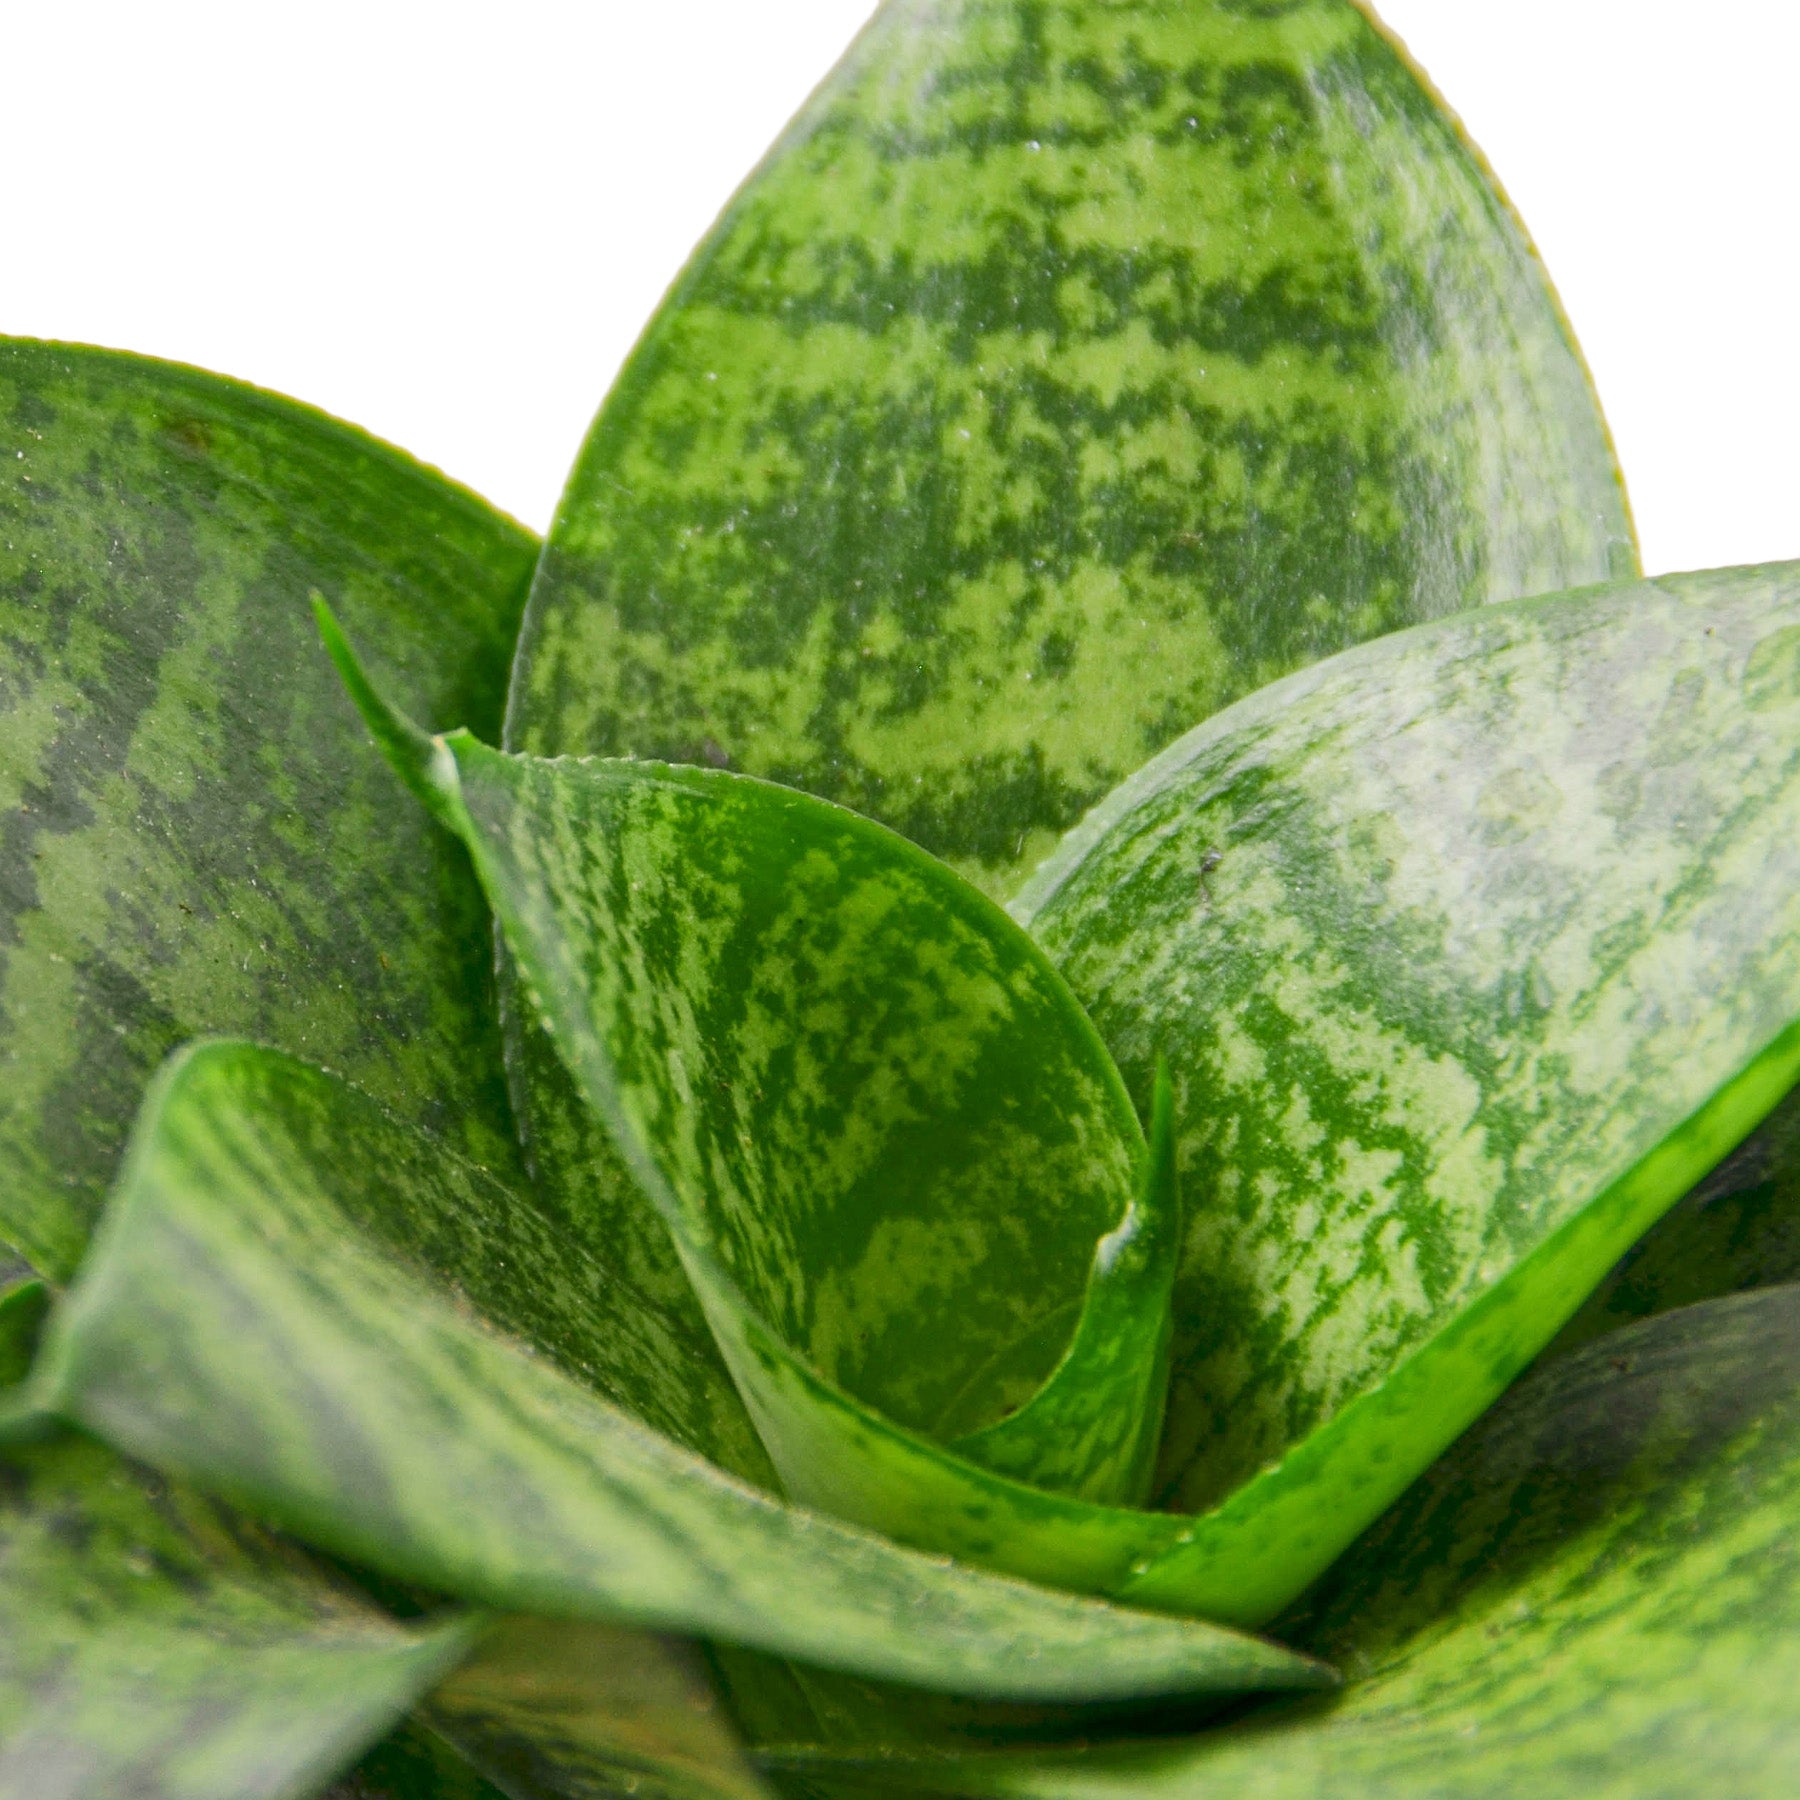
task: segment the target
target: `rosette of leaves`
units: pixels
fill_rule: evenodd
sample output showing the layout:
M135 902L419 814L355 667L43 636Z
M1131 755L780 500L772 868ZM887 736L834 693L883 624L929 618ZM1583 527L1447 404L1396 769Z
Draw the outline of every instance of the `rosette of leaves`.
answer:
M1792 1090L1800 1049L1800 569L1759 568L1644 582L1598 406L1531 248L1451 117L1369 15L1341 0L891 0L701 245L601 410L545 544L402 456L300 407L183 369L54 343L0 346L0 1451L0 1794L214 1796L1313 1795L1782 1793L1795 1762L1800 1580L1787 1523L1800 1470Z

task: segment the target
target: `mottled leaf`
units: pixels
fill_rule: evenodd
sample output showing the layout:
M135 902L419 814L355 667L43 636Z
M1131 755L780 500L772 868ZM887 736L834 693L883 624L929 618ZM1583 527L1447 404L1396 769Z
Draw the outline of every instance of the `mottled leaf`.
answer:
M1240 1620L1262 1620L1306 1585L1540 1350L1633 1239L1744 1136L1795 1082L1800 1043L1800 569L1786 566L1684 577L1517 604L1399 634L1287 679L1201 727L1095 811L1019 902L1140 1092L1159 1053L1173 1065L1187 1230L1161 1491L1166 1503L1219 1509L1125 1595Z
M1358 1676L1332 1701L1264 1706L1233 1726L1178 1741L882 1768L879 1784L997 1800L1529 1800L1687 1800L1691 1795L1788 1796L1800 1758L1800 1554L1791 1524L1800 1501L1800 1288L1779 1288L1708 1303L1627 1328L1536 1371L1414 1488L1329 1577L1302 1626L1319 1652L1339 1658Z
M1213 710L1289 669L1386 630L1470 605L1634 573L1630 524L1600 415L1555 300L1521 230L1449 114L1363 11L1344 0L892 0L734 201L652 323L601 413L558 510L520 640L506 746L723 764L840 800L897 828L1000 895L1112 784ZM675 1257L560 1061L522 1005L506 1020L509 1063L527 1156L564 1228L703 1335Z
M54 1280L72 1272L149 1075L173 1047L205 1030L244 1032L353 1073L387 1102L499 1169L515 1160L479 893L459 852L392 804L391 786L315 643L307 596L316 588L344 612L383 680L411 706L495 725L534 544L527 533L430 471L314 411L192 370L79 347L0 340L0 1232Z
M386 1574L494 1607L552 1617L584 1616L713 1637L920 1686L1024 1700L1096 1699L1321 1683L1327 1672L1274 1646L1206 1624L1129 1611L965 1569L772 1500L596 1399L570 1375L481 1317L478 1290L459 1292L432 1274L433 1257L452 1258L394 1202L395 1177L417 1186L431 1147L343 1082L254 1045L212 1044L175 1057L151 1090L100 1234L47 1330L32 1380L41 1401L152 1463L219 1491L325 1549ZM506 1250L521 1289L555 1281L556 1244L525 1234ZM453 1196L462 1176L437 1177Z
M1038 949L992 902L904 840L836 806L731 773L617 760L551 761L490 751L464 732L431 740L383 704L325 612L320 625L375 733L411 785L467 844L548 1029L667 1227L790 1494L868 1523L921 1525L915 1505L852 1497L883 1485L871 1431L923 1433L1011 1476L1113 1503L1139 1499L1148 1480L1166 1382L1169 1285L1179 1244L1165 1120L1162 1155L1152 1160L1110 1060ZM972 1492L962 1464L919 1443L909 1461L939 1476L950 1506Z
M471 1646L474 1628L464 1620L402 1627L326 1577L306 1560L212 1502L135 1469L101 1445L63 1436L0 1449L0 1794L38 1800L282 1800L314 1791L392 1725Z
M752 1767L718 1700L701 1657L692 1644L596 1623L514 1619L500 1622L470 1659L434 1692L423 1713L433 1728L502 1785L512 1800L595 1800L624 1793L645 1800L768 1800L769 1791Z
M722 763L834 797L892 825L1000 892L1109 788L1194 722L1280 673L1372 635L1459 608L1634 573L1630 528L1605 429L1565 324L1524 235L1449 115L1362 10L1344 0L1122 0L891 0L728 209L649 328L597 420L557 513L521 642L507 747Z

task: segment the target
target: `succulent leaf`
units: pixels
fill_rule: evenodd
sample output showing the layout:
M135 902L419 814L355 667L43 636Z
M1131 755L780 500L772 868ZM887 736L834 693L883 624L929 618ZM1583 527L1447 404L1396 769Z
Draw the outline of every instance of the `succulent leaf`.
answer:
M0 339L0 964L0 1234L57 1281L73 1271L149 1076L175 1046L211 1030L248 1033L351 1072L392 1105L500 1171L517 1166L479 892L459 854L390 801L390 779L366 753L356 715L316 652L307 595L319 590L350 619L381 678L410 706L497 725L510 649L536 549L531 535L429 470L315 411L235 383L160 362L71 346Z
M507 747L717 763L810 789L883 820L1002 894L1109 788L1185 729L1261 683L1364 638L1467 606L1634 574L1629 518L1599 411L1551 291L1520 228L1446 110L1362 9L1343 0L1248 6L1237 0L890 0L735 199L667 298L601 411L557 511L520 643Z
M1517 1796L1786 1795L1800 1744L1791 1697L1800 1678L1800 1561L1790 1523L1800 1499L1800 1289L1785 1286L1719 1300L1649 1319L1541 1366L1478 1424L1334 1570L1306 1611L1286 1622L1355 1677L1330 1701L1271 1704L1232 1724L1182 1740L908 1762L891 1757L861 1773L887 1793L908 1789L987 1800L1294 1800L1326 1793L1344 1800L1517 1800ZM855 1760L799 1746L770 1765L855 1794Z
M1166 1504L1217 1507L1192 1541L1122 1592L1238 1620L1264 1619L1302 1589L1541 1349L1629 1245L1773 1108L1800 1069L1800 573L1783 564L1514 603L1391 636L1280 682L1199 728L1098 808L1018 902L1141 1092L1156 1055L1170 1059L1188 1223L1161 1491Z
M175 1800L279 1800L313 1791L385 1732L472 1646L477 1626L466 1617L401 1626L274 1538L203 1497L149 1475L99 1445L70 1434L0 1445L0 1791L41 1800L121 1800L151 1792Z
M42 1405L360 1565L498 1610L608 1620L714 1637L917 1686L1027 1701L1094 1700L1324 1683L1330 1672L1267 1642L1203 1623L1125 1610L931 1559L756 1491L608 1405L542 1347L508 1334L482 1301L566 1283L558 1245L534 1230L483 1239L459 1202L469 1179L448 1154L340 1080L257 1046L217 1042L177 1055L149 1095L101 1235L50 1324L31 1380Z

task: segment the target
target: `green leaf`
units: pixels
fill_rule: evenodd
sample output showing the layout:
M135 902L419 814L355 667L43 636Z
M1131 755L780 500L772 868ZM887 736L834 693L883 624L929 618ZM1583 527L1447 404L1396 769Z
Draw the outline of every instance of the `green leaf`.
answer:
M1567 1351L1636 1319L1746 1289L1800 1281L1800 1089L1790 1094L1743 1144L1680 1201L1621 1260L1552 1343L1551 1352Z
M1099 796L1190 725L1277 675L1364 638L1462 607L1636 573L1629 521L1604 426L1564 320L1524 235L1451 117L1362 10L1346 1L891 0L727 210L652 323L598 418L556 515L521 642L507 747L721 763L832 797L884 821L1003 894Z
M233 1031L282 1045L350 1073L406 1116L434 1127L496 1170L515 1164L481 899L460 852L392 801L390 777L365 747L355 714L316 652L307 595L318 589L350 620L381 678L411 706L497 725L511 645L535 549L530 535L428 470L314 411L189 369L70 346L0 340L0 1067L0 1231L53 1280L73 1271L148 1077L172 1048L203 1031Z
M1430 1472L1330 1576L1310 1611L1309 1641L1359 1674L1335 1700L1266 1706L1231 1727L1181 1741L882 1767L880 1784L998 1800L1366 1800L1526 1800L1533 1796L1787 1796L1800 1752L1800 1554L1791 1525L1800 1502L1800 1289L1784 1287L1713 1302L1627 1328L1535 1371Z
M577 1202L609 1197L616 1205L568 1204L567 1186L533 1179L528 1190L464 1196L460 1204L474 1216L507 1221L506 1231L530 1224L562 1241L566 1260L581 1272L575 1282L559 1281L548 1315L542 1309L545 1292L527 1293L504 1281L505 1256L458 1270L457 1280L474 1281L513 1330L555 1353L582 1346L578 1373L618 1405L724 1467L767 1488L776 1486L774 1471L663 1228L602 1140L601 1147L617 1185L577 1190ZM316 626L376 744L409 790L440 822L455 830L459 817L431 777L435 745L377 692L352 651L322 595L312 595ZM529 1134L525 1143L527 1167L535 1178L538 1158ZM418 1182L421 1193L433 1191L429 1174Z
M668 1228L788 1490L799 1498L954 1552L966 1547L954 1528L932 1543L911 1495L885 1494L876 1435L926 1434L1014 1477L1113 1503L1139 1500L1149 1476L1166 1383L1169 1290L1179 1240L1169 1155L1151 1158L1111 1061L1041 953L990 901L905 841L835 806L724 772L620 761L551 762L490 751L464 732L432 740L386 707L323 612L321 628L376 736L440 817L464 837L548 1028ZM919 1443L899 1452L955 1506L981 1504L963 1466Z
M464 1172L343 1082L256 1046L212 1044L174 1058L148 1096L112 1205L78 1280L52 1317L33 1379L40 1401L149 1461L233 1498L323 1548L390 1575L504 1610L606 1620L719 1638L919 1686L1023 1700L1100 1699L1323 1682L1329 1673L1272 1645L1209 1625L1134 1612L985 1575L777 1503L602 1403L549 1359L483 1318L481 1271L506 1256L495 1286L523 1297L560 1281L561 1245L529 1230L508 1244L463 1223Z
M721 1708L699 1654L691 1644L596 1623L510 1618L488 1635L475 1655L433 1693L423 1713L433 1728L501 1784L515 1800L552 1800L556 1796L635 1794L642 1800L768 1800L769 1791L752 1767Z
M1102 1240L1075 1332L1053 1376L1016 1412L954 1441L956 1450L982 1466L1040 1486L1093 1498L1142 1503L1150 1486L1166 1402L1171 1328L1170 1301L1180 1244L1180 1211L1174 1160L1173 1095L1166 1066L1158 1064L1152 1103L1152 1125L1139 1198L1117 1228Z
M35 1351L38 1334L50 1302L50 1293L45 1284L33 1275L25 1274L8 1282L0 1281L0 1404L6 1390L25 1380Z
M1364 646L1268 689L1194 732L1097 810L1019 902L1128 1074L1147 1086L1153 1056L1167 1054L1175 1075L1181 1177L1190 1212L1160 1491L1167 1503L1219 1509L1125 1596L1247 1622L1265 1619L1310 1581L1541 1349L1631 1241L1738 1142L1794 1083L1800 1051L1800 570L1785 566L1683 577L1494 608Z
M1282 672L1377 633L1465 606L1635 572L1630 525L1604 427L1564 321L1523 233L1448 113L1361 9L1341 1L893 0L734 201L651 325L598 418L557 514L522 631L506 740L508 748L722 763L843 801L893 826L1003 895L1083 809L1185 728ZM507 1019L508 1060L528 1159L563 1227L702 1338L705 1330L667 1238L523 1003Z
M324 1800L514 1800L484 1778L436 1734L409 1721L376 1746L325 1792Z
M0 1791L41 1800L129 1800L152 1793L166 1800L277 1800L311 1791L386 1731L471 1646L475 1628L463 1619L404 1628L327 1578L301 1556L206 1499L148 1476L97 1444L67 1436L0 1449Z

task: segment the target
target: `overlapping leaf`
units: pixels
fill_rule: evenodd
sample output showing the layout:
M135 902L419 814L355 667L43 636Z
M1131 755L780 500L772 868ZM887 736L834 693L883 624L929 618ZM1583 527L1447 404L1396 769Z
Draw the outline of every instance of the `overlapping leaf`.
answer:
M298 1555L206 1499L147 1476L101 1446L68 1436L0 1446L0 1792L43 1800L119 1800L152 1792L172 1800L275 1800L310 1791L382 1734L467 1651L475 1633L466 1620L402 1627L321 1574Z
M308 1540L378 1570L483 1604L555 1617L590 1616L712 1636L919 1686L1026 1700L1083 1700L1321 1682L1325 1671L1274 1646L1211 1626L1119 1609L960 1568L773 1501L609 1407L551 1360L574 1349L499 1335L493 1324L530 1318L531 1294L560 1287L559 1246L522 1233L498 1268L493 1244L464 1229L465 1170L341 1081L252 1045L211 1044L175 1059L146 1105L102 1233L52 1323L32 1379L39 1400L152 1462L238 1499Z
M1800 1740L1792 1699L1800 1675L1800 1564L1791 1523L1800 1495L1800 1289L1775 1288L1674 1312L1613 1334L1534 1373L1441 1462L1344 1561L1294 1628L1357 1674L1339 1698L1261 1708L1243 1721L1186 1741L882 1765L862 1772L882 1784L995 1800L1308 1800L1325 1792L1345 1800L1552 1800L1577 1792L1605 1800L1718 1793L1749 1799L1790 1793ZM846 1761L805 1752L773 1758L781 1766L843 1776Z
M1184 730L1261 682L1353 642L1458 608L1632 573L1631 527L1599 411L1542 270L1456 123L1361 8L1342 0L1249 7L1234 0L891 0L728 209L653 322L601 412L557 511L520 639L506 744L525 752L628 755L745 770L842 801L895 827L1003 896L1089 804ZM705 1339L667 1239L531 1014L522 1004L507 1019L508 1056L527 1154L564 1228Z
M326 639L398 770L468 844L549 1029L667 1226L789 1491L912 1541L1034 1573L1027 1545L1005 1544L983 1515L996 1484L920 1437L942 1440L1009 1475L1115 1502L1140 1496L1160 1423L1177 1230L1164 1106L1158 1156L1149 1156L1112 1064L1038 950L988 900L900 838L807 796L719 772L622 761L551 761L491 752L464 733L432 741L384 705L323 612Z
M623 1792L647 1800L768 1800L769 1790L753 1768L721 1707L697 1649L688 1643L593 1623L514 1619L488 1633L477 1653L433 1693L425 1710L432 1727L502 1782L512 1800L578 1800Z
M1191 1542L1123 1592L1238 1619L1264 1618L1308 1583L1540 1350L1625 1247L1770 1110L1800 1065L1800 576L1786 565L1639 584L1493 609L1384 640L1278 684L1200 728L1097 810L1020 902L1128 1073L1145 1083L1153 1053L1174 1066L1183 1187L1192 1195L1161 1492L1174 1504L1220 1503Z
M1360 9L1344 0L1250 7L1228 0L891 0L734 201L664 305L603 408L558 510L523 635L507 743L512 748L725 763L848 802L1004 892L1093 801L1192 723L1274 676L1369 636L1459 608L1633 573L1629 521L1597 406L1540 267L1454 122Z
M712 1308L733 1364L763 1384L758 1417L783 1467L831 1469L836 1485L812 1492L834 1510L1042 1579L1255 1622L1296 1594L1539 1350L1616 1256L1785 1092L1799 1059L1800 945L1781 859L1794 854L1799 703L1788 646L1800 615L1787 574L1743 570L1667 588L1644 585L1517 606L1394 638L1326 664L1220 716L1102 809L1042 879L1036 925L1139 1078L1155 1044L1167 1045L1183 1092L1185 1155L1203 1198L1189 1236L1184 1389L1168 1481L1214 1510L1197 1519L1090 1508L924 1461L886 1420L854 1413L745 1314ZM608 1056L587 1013L593 983L571 958L609 894L579 891L613 822L556 810L569 784L673 781L652 769L507 761L459 736L434 750L387 721L394 751L467 834L516 948L596 1104L616 1107ZM679 1009L681 974L669 973L645 1003ZM1561 1070L1556 1106L1540 1106L1543 1083Z
M355 1073L388 1102L500 1170L515 1164L478 891L456 852L391 805L385 774L366 757L354 715L314 648L308 593L324 591L353 623L375 667L409 703L497 723L511 643L536 547L528 533L410 460L311 410L193 370L69 346L7 341L0 344L0 1111L0 1233L57 1280L72 1271L149 1075L172 1048L208 1029L246 1032Z
M1726 1294L1800 1281L1800 1089L1791 1093L1744 1143L1702 1181L1623 1257L1554 1341L1552 1351L1569 1350L1639 1318Z
M387 804L296 610L309 591L343 608L385 694L490 734L529 540L445 484L315 415L188 372L45 345L0 348L0 413L17 439L0 503L0 1021L0 1231L56 1281L71 1273L145 1075L174 1043L226 1028L331 1062L375 1096L267 1050L215 1043L176 1062L153 1093L109 1223L34 1380L3 1394L0 1782L101 1794L150 1772L171 1795L286 1791L337 1769L469 1647L469 1628L404 1627L232 1517L43 1427L53 1406L389 1575L557 1619L514 1617L334 1794L627 1792L747 1800L765 1792L675 1630L714 1633L737 1713L786 1776L983 1794L1525 1791L1628 1778L1618 1747L1757 1792L1786 1761L1786 1563L1766 1560L1789 1480L1791 1295L1665 1320L1548 1374L1431 1476L1292 1629L1378 1673L1339 1710L1283 1709L1187 1748L857 1768L845 1744L927 1745L1070 1727L1069 1704L1319 1682L1321 1669L1252 1639L978 1576L791 1508L691 1456L793 1494L917 1542L1062 1585L1259 1622L1309 1580L1542 1346L1618 1252L1768 1109L1799 1069L1800 577L1753 571L1554 602L1381 645L1234 707L1103 804L1024 907L1100 1022L1153 1129L1146 1146L1114 1064L1040 954L951 875L860 821L718 766L850 801L1001 894L1089 801L1180 730L1280 672L1401 624L1631 567L1630 531L1598 411L1532 254L1446 113L1349 1L893 0L703 245L596 424L541 565L513 686L508 742L716 765L549 764L421 738L360 695L404 772L473 849L532 993L500 971L528 1187L500 1089L476 892L458 855ZM1634 1312L1791 1271L1782 1112L1566 1328L1571 1344ZM1195 1204L1182 1273L1177 1397L1158 1492L1200 1516L1138 1513L1162 1412L1179 1154ZM0 1262L0 1390L25 1373L52 1288ZM116 1580L117 1542L167 1528L150 1588ZM1499 1708L1513 1726L1483 1761L1454 1740ZM1625 1646L1684 1690L1628 1696ZM173 1674L146 1684L117 1623L141 1602L133 1639ZM38 1738L8 1738L22 1683L34 1683Z

